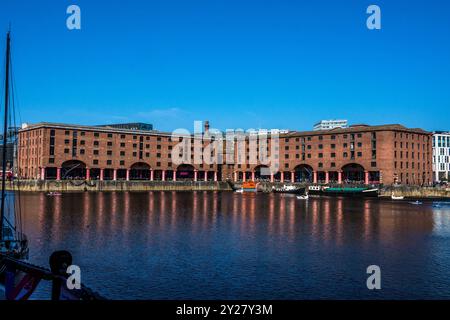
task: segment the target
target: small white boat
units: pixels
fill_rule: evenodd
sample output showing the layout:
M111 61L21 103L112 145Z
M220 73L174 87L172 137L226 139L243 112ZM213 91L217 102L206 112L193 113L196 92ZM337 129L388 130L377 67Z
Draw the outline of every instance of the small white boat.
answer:
M309 195L307 194L303 195L301 195L297 196L297 199L302 200L308 200L309 199Z
M235 190L236 193L243 193L244 191L242 188L240 189Z
M48 195L46 196L61 196L62 194L63 193L55 192L50 192L46 194Z
M404 198L404 196L394 196L394 194L392 194L391 197L392 200L403 200Z

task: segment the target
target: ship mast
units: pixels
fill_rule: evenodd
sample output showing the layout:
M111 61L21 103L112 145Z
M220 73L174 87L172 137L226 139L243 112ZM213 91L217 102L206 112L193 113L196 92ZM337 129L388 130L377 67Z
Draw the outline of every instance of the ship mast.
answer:
M3 139L2 162L2 179L1 200L0 223L0 241L3 240L3 232L4 218L5 216L4 212L5 208L5 198L6 194L5 190L6 186L6 149L7 141L8 119L8 115L9 93L9 79L10 57L10 33L9 30L7 34L6 51L6 56L5 79L5 99L4 122Z

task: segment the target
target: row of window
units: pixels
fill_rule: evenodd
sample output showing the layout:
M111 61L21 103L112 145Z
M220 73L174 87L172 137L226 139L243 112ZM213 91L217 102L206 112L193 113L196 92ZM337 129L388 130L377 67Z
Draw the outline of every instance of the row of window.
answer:
M433 147L450 147L450 135L448 136L435 136L433 140Z
M401 151L399 152L400 156L400 159L403 159L403 155L404 155L403 151ZM409 152L407 150L405 153L405 158L409 158ZM416 153L412 152L410 154L411 155L411 159L413 159L415 158L415 154ZM398 155L397 151L394 151L394 158L397 158ZM422 160L425 160L426 154L424 153L422 153ZM418 152L417 155L417 159L420 159L420 152Z
M420 136L422 136L422 141L429 141L431 137L424 135L415 134L411 133L395 132L394 135L395 138L400 137L401 139L405 136L406 139L409 139L414 140L415 136L417 135L417 139L420 140Z
M402 141L399 142L399 144L398 143L396 140L394 143L394 147L397 148L398 146L399 145L401 149L404 145ZM405 142L405 145L408 150L410 144L407 142ZM416 144L415 143L411 143L411 148L414 149ZM418 150L420 150L420 145L418 142L417 145ZM422 149L425 150L425 144L422 144Z
M417 163L417 165L416 167L414 162L411 162L411 166L409 165L409 162L401 162L403 161L399 162L400 166L399 167L401 169L409 169L411 167L411 170L412 169L416 169L420 170L420 162ZM394 168L397 169L398 167L398 165L397 161L394 161ZM424 169L425 168L425 164L423 164Z
M351 150L355 149L355 144L354 142L349 143L344 143L342 144L343 148L348 148L349 146ZM302 144L301 147L302 151L305 151L305 149L309 149L308 150L312 149L312 145L308 145ZM372 149L376 149L376 141L372 141ZM358 142L356 145L359 149L360 148L363 146L362 142ZM336 149L336 144L330 144L330 148L332 149ZM323 144L319 144L318 147L318 149L323 149L324 147L324 145ZM285 146L284 149L286 151L290 150L290 148L289 146ZM295 149L299 151L300 147L298 144Z
M348 152L343 152L342 155L343 158L347 158L349 157L354 160L355 156L359 158L363 156L363 152L359 152L351 151L350 153ZM312 158L312 154L311 153L305 154L307 153L298 154L298 152L295 156L296 159L300 159L300 155L302 160L305 160L307 156L308 159ZM372 159L376 159L376 152L374 149L372 152ZM333 152L329 154L331 158L335 158L337 153ZM318 153L318 158L324 158L324 154L322 153ZM285 154L285 159L290 159L289 154Z
M350 138L351 140L355 140L355 137L360 138L362 138L362 133L356 133L358 134L351 133L353 134L344 134L342 135L344 139L346 139ZM296 136L295 141L298 142L300 141L304 143L306 141L312 141L312 137L310 136L306 136L308 137L297 137ZM332 140L336 140L336 139L338 135L331 135L330 138ZM376 139L376 132L372 132L372 139ZM319 135L318 138L319 141L322 141L324 137L325 136ZM291 141L289 140L294 138L292 138L285 138L285 142L288 143Z
M343 138L346 139L350 138L351 140L355 140L355 138L362 138L362 133L353 133L349 134L342 134ZM312 136L306 137L296 137L294 141L312 141ZM100 132L93 132L94 137L100 137ZM112 139L114 135L111 133L107 133L107 138ZM331 135L329 139L334 140L337 138L337 135ZM66 130L65 133L66 136L70 136L71 132L70 130ZM126 134L121 134L119 139L126 139ZM79 136L85 136L87 132L81 131ZM376 139L376 132L372 132L372 139ZM162 141L162 137L156 135L157 141ZM138 136L133 134L133 140L137 140ZM324 136L318 136L318 140L323 140ZM150 140L150 136L146 136L145 138L147 142ZM285 142L289 142L291 138L285 138ZM172 141L172 137L167 137L168 141ZM184 139L180 137L178 139L180 142ZM214 137L211 137L211 140L214 141ZM190 140L194 143L194 138ZM56 130L50 130L54 132Z
M144 137L143 136L133 135L132 138L134 140L138 140L138 138L143 141ZM106 135L108 139L112 139L113 137L113 133L107 133ZM124 139L128 138L126 134L120 134L120 139L124 140ZM96 138L100 138L100 133L98 132L94 132L93 135ZM156 141L160 142L164 139L160 136L156 136ZM66 136L70 136L71 132L70 130L66 130L65 133ZM150 141L152 137L148 136L144 136L146 141ZM81 136L86 136L86 132L81 130L80 135ZM172 137L167 137L167 141L172 142ZM179 137L178 140L179 142L183 141L183 137ZM54 133L55 130L51 130L51 134ZM74 135L78 131L73 131ZM212 137L211 140L214 141L214 137ZM194 142L194 139L191 139L192 142Z

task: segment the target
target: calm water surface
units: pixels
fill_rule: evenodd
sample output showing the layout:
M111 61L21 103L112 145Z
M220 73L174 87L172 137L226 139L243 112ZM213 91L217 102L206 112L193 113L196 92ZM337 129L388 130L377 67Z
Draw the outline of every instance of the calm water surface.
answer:
M81 267L83 282L108 298L117 299L400 299L423 299L450 298L450 207L443 209L433 208L429 202L419 206L404 202L372 199L316 198L302 201L288 195L270 194L238 194L227 192L151 192L147 193L82 193L51 197L37 193L22 194L22 207L25 223L25 230L30 240L30 262L48 266L48 257L54 250L67 249L74 254L74 263ZM371 264L380 265L382 273L382 290L375 292L366 289L366 268ZM43 286L40 294L48 288Z

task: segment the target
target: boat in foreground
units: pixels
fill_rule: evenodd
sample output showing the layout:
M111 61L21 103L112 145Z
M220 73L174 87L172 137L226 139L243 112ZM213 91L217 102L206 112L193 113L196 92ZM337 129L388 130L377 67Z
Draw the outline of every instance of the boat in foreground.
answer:
M56 251L50 257L50 270L25 262L28 258L28 241L21 229L22 223L20 207L20 193L16 189L18 180L13 175L1 174L0 234L0 300L28 300L42 280L52 281L52 300L94 300L103 298L82 284L69 288L67 279L70 275L68 269L72 264L72 255L67 251ZM13 91L10 98L10 65L11 61L10 48L10 31L7 35L6 52L4 121L3 134L3 146L7 145L10 135L8 131L10 127L8 120L15 114L15 110L9 113L10 100L14 102ZM6 146L2 151L2 173L7 172ZM7 180L9 180L12 191L6 191ZM14 162L9 169L14 173ZM13 143L17 144L17 140L13 138Z

